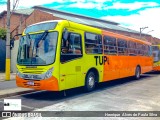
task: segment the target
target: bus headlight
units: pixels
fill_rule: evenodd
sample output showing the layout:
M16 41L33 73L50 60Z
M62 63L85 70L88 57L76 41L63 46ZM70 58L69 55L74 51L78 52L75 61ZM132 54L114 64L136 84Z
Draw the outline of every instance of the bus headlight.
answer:
M17 76L21 78L25 77L24 76L24 74L23 74L18 71L17 72Z
M45 79L50 78L52 76L53 68L53 67L49 69L45 74Z

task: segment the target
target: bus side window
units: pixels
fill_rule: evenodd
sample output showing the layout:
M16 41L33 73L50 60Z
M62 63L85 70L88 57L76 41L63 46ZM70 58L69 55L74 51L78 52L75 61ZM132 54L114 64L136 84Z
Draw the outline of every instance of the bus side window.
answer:
M143 48L143 44L139 43L137 43L138 55L143 56L144 54Z
M68 39L67 40L63 40L62 38L61 51L61 62L63 62L71 60L77 58L82 57L82 46L81 39L81 35L76 33L69 33Z
M109 54L116 55L117 53L117 47L116 42L116 38L107 36L105 36L103 37L104 43L104 54Z
M148 56L148 47L149 46L145 45L145 56Z
M126 40L118 39L118 54L121 55L127 55L127 41Z
M101 35L96 34L92 33L90 33L86 32L85 35L85 49L87 54L102 54L102 39Z
M128 41L128 54L131 56L136 56L138 53L138 51L136 47L136 43L131 41Z

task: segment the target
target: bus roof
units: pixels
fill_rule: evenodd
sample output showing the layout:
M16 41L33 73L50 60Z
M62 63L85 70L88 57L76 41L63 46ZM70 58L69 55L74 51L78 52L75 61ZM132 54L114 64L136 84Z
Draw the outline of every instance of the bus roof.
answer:
M69 25L74 28L75 28L76 25L76 28L87 31L92 31L94 33L100 34L102 33L104 35L114 36L114 37L122 39L129 40L136 42L138 42L142 44L146 44L151 45L151 43L146 41L145 41L135 38L120 34L108 31L101 29L86 25L70 21L66 20L50 20L46 21L40 22L27 26L28 27L29 27L40 24L44 23L55 22L59 22L57 23L64 21L69 22Z
M151 43L146 41L145 41L135 38L124 35L116 33L110 32L105 30L101 30L104 32L101 32L105 35L106 35L118 38L122 39L129 40L143 44L146 44L151 45Z
M71 27L80 26L75 28L81 29L85 31L91 31L95 33L100 34L102 31L102 35L105 34L119 38L127 40L129 40L143 44L146 44L151 45L151 43L146 41L145 41L135 38L120 34L112 32L97 28L86 25L80 24L81 23L77 23L70 21L69 22Z
M86 32L89 32L98 34L102 34L102 30L98 28L93 27L79 23L71 22L73 21L68 21L70 26L70 27L82 30Z
M60 22L64 20L47 20L49 21L38 22L34 24L32 24L26 27L29 27L40 24L52 22Z

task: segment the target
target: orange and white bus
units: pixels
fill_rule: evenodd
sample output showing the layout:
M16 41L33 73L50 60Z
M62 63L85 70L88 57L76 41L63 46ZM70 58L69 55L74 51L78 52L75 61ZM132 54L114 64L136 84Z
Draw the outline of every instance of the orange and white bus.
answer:
M152 51L154 59L154 63L153 68L154 71L160 71L160 45L152 45Z
M89 91L93 90L95 88L95 84L98 83L112 80L131 76L135 76L138 80L141 74L152 70L153 62L150 43L133 38L92 27L88 26L65 20L54 20L52 21L48 21L42 22L28 26L24 31L20 40L18 55L17 60L17 68L16 83L18 87L33 88L39 90L61 91L64 90L82 86L85 86L86 90Z

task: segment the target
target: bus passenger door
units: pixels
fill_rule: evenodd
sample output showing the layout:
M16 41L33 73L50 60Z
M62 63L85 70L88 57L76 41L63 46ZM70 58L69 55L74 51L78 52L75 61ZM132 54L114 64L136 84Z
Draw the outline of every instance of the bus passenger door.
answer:
M66 40L62 39L61 49L60 66L60 81L64 83L63 84L64 88L62 89L68 89L72 88L77 87L77 74L81 72L81 62L82 54L82 50L81 35L76 33L70 32L69 31L68 36Z

